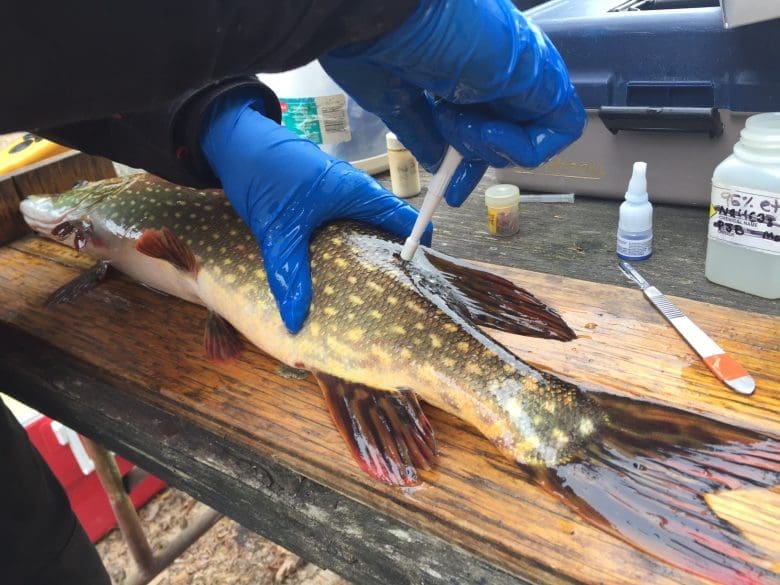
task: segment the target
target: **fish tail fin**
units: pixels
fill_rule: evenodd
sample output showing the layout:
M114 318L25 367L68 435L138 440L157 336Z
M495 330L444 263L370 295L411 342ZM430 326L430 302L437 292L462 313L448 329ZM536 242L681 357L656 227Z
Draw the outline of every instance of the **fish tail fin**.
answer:
M608 421L598 446L594 445L579 459L554 468L532 471L536 481L592 523L635 547L685 571L719 583L746 584L780 582L780 552L775 545L768 548L750 540L749 535L716 514L707 499L722 493L745 488L770 488L780 483L780 442L672 408L643 404L641 421L625 417L631 401L602 395L596 399L603 405L611 421L631 420L630 429ZM753 514L760 517L764 513L757 503Z

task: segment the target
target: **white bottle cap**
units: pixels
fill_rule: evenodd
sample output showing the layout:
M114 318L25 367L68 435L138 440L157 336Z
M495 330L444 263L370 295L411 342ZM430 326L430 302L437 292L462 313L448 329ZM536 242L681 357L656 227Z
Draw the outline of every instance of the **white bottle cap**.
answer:
M627 232L639 233L652 229L652 206L648 198L646 175L647 164L643 162L634 162L633 171L625 196L625 201L620 205L618 229Z
M405 150L404 146L393 132L387 132L386 135L386 145L387 149L392 150Z
M626 200L633 202L640 202L649 200L648 199L646 175L647 163L643 162L635 162L633 166L633 172L625 196Z
M514 206L520 202L519 188L515 185L509 184L497 184L487 188L485 192L485 203L488 208L501 208Z

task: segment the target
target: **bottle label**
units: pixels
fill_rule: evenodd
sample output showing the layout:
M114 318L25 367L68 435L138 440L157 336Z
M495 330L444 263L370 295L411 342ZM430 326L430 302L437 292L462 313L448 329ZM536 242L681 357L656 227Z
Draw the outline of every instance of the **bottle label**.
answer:
M493 235L504 236L515 235L520 230L519 213L519 208L516 206L512 207L496 208L487 207L488 232Z
M648 232L649 235L629 236L619 232L617 236L617 243L616 250L619 257L626 260L641 260L650 257L652 253L652 234Z
M708 232L710 238L728 242L735 245L776 254L780 254L780 194L764 191L746 189L713 183L712 188Z
M334 144L351 140L351 134L346 104L346 97L342 94L305 98L279 98L282 111L282 124L291 131L317 144Z

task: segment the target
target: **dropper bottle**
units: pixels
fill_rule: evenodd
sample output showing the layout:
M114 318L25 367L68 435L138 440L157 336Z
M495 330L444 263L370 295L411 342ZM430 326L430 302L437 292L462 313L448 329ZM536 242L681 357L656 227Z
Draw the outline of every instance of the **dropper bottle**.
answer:
M646 178L647 163L643 162L634 162L633 171L625 197L625 201L620 205L617 235L617 254L619 258L631 261L645 260L652 255L652 242L653 236L652 223L653 209L648 197Z

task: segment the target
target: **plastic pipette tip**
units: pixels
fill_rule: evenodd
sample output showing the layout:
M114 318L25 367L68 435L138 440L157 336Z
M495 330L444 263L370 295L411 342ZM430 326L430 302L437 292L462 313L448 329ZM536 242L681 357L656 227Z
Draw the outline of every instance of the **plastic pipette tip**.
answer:
M403 260L407 261L411 260L419 246L420 241L414 241L411 236L406 239L404 244L400 255Z
M401 260L408 261L412 259L420 243L421 238L428 224L432 219L434 211L443 197L450 182L463 158L457 150L450 146L447 151L439 169L431 179L428 189L411 234L406 240L401 252Z

